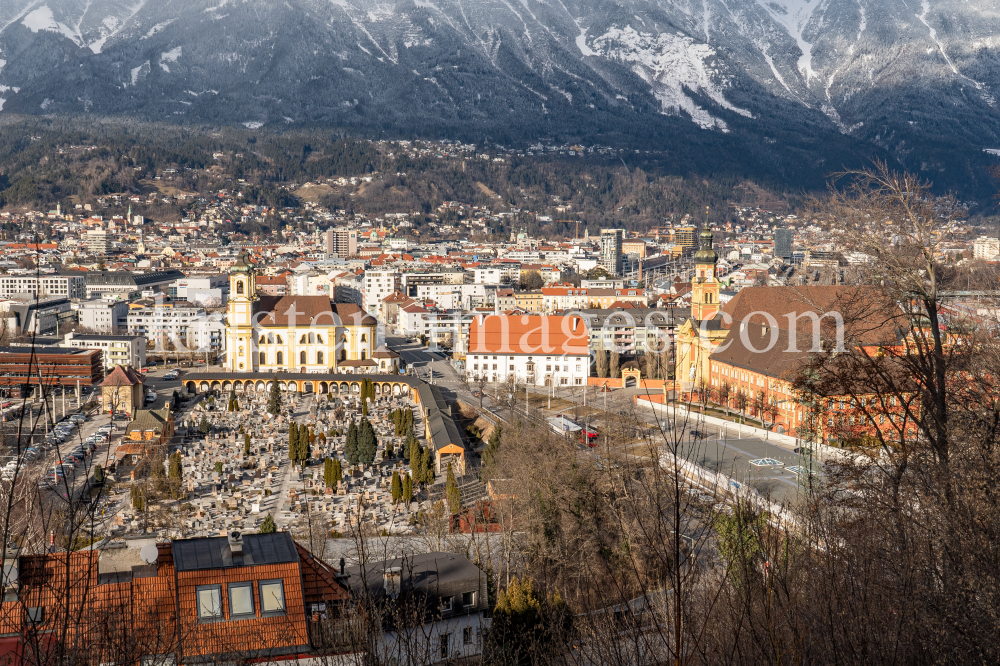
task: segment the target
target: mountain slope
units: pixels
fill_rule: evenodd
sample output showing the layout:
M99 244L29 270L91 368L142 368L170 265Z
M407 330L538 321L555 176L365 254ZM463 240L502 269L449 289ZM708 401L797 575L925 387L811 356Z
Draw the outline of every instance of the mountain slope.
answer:
M946 186L980 197L991 187L982 174L992 158L983 149L1000 147L1000 118L995 99L1000 70L1000 20L984 0L909 3L902 0L499 0L287 0L279 3L262 0L10 0L0 12L0 111L13 113L127 115L148 120L262 126L329 126L376 136L447 136L508 142L555 138L661 150L711 170L763 169L781 179L783 170L813 179L874 154L886 154Z

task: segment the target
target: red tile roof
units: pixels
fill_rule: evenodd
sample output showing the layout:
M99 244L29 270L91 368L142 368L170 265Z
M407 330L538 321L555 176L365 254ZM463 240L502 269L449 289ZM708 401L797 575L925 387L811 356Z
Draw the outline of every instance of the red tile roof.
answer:
M110 373L100 385L103 386L132 386L143 383L143 378L130 366L123 366L119 365Z
M579 317L547 316L528 316L491 315L475 318L470 326L468 354L485 353L526 354L589 355L588 336L584 320Z

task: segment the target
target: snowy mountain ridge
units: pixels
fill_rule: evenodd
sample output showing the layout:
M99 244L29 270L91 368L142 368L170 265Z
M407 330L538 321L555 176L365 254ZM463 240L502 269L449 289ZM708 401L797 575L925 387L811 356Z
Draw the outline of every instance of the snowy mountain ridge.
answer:
M709 132L732 136L727 141L778 142L776 125L818 144L808 149L819 165L841 151L881 150L930 174L978 167L984 148L1000 145L1000 116L995 101L1000 79L1000 17L985 0L923 0L918 7L904 0L406 0L391 3L375 0L161 0L11 0L0 7L0 105L4 113L130 115L152 120L355 128L373 134L454 132L515 140L557 135L611 137L620 142L659 140L668 144Z

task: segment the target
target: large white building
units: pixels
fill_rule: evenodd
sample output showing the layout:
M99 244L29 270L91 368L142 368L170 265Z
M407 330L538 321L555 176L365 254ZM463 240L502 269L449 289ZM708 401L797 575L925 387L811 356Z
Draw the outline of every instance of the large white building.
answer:
M129 307L127 302L102 299L96 299L79 303L77 310L79 324L90 330L106 334L110 334L127 329L127 318Z
M127 316L127 330L130 335L140 335L157 344L164 345L169 342L178 345L187 345L189 327L200 318L205 317L205 312L199 308L178 307L156 307L131 310Z
M64 340L59 346L72 348L91 349L98 349L102 351L105 367L110 370L119 365L127 365L137 369L146 365L146 339L138 335L88 335L71 333L65 335Z
M489 381L503 383L512 375L518 380L534 386L584 386L588 380L590 360L587 327L580 316L476 315L469 329L466 357L467 372L476 377L486 376Z
M14 296L25 295L38 298L59 297L77 299L86 297L86 279L84 274L67 272L37 275L25 274L0 275L0 298L9 298Z
M381 302L389 295L399 289L400 277L396 270L388 269L369 269L364 272L363 297L363 308L368 312L381 316Z
M993 238L982 236L973 241L973 258L988 260L1000 255L1000 238Z

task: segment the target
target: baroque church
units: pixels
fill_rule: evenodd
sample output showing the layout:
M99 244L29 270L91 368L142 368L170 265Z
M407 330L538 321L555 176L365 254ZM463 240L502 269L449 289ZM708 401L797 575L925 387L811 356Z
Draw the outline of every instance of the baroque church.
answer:
M230 274L230 296L227 308L226 368L233 372L356 373L393 372L398 366L398 354L377 346L377 320L354 303L334 303L326 296L306 296L298 295L270 296L257 293L255 267L242 255Z

